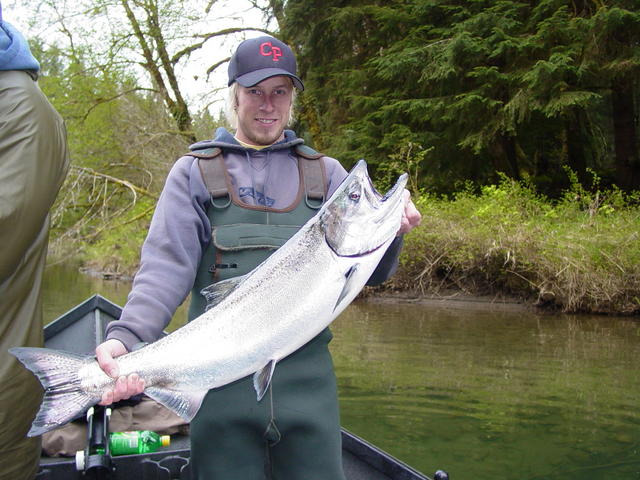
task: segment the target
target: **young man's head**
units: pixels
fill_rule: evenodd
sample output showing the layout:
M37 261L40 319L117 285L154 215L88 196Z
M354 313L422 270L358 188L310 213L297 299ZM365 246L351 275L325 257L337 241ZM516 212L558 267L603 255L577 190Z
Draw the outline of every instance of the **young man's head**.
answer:
M254 145L269 145L276 142L282 138L284 129L292 118L292 112L296 89L303 90L304 86L297 74L296 59L291 49L284 43L272 37L264 36L247 40L240 44L230 61L228 72L230 90L227 111L228 120L236 130L236 137L242 142Z

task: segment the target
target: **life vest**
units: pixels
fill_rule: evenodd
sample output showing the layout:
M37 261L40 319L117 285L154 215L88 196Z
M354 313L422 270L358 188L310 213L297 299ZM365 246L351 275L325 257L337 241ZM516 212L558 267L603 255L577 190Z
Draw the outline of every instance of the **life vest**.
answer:
M304 223L315 215L326 199L328 187L323 161L323 155L304 145L300 145L294 148L298 159L299 186L298 195L292 205L284 209L275 209L258 205L249 205L240 201L230 182L221 149L216 147L189 153L197 158L202 177L210 195L210 201L206 212L212 227L211 241L203 253L192 290L189 311L189 321L206 311L206 300L200 292L204 288L216 282L246 274L256 267L295 234Z

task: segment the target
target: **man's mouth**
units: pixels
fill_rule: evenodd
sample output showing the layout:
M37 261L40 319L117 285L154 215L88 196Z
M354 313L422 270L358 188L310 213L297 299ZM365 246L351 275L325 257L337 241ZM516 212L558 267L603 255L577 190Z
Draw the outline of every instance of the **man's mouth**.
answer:
M257 121L265 125L271 125L277 122L276 121L275 119L260 118L256 118Z

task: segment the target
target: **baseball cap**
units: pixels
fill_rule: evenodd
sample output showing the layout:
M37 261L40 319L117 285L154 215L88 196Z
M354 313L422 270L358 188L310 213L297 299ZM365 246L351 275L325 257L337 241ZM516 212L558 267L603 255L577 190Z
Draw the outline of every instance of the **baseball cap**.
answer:
M301 80L297 75L297 65L295 57L290 47L276 38L269 36L263 36L255 38L247 39L240 44L231 58L228 69L229 87L234 81L245 87L251 87L272 76L284 75L291 78L295 87L302 91L304 86Z

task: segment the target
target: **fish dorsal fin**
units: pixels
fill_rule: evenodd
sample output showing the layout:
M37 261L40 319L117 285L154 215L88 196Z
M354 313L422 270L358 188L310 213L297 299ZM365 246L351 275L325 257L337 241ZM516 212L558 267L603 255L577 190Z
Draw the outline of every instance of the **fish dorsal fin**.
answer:
M333 309L335 311L338 309L342 302L353 290L353 283L354 275L358 269L359 265L360 264L356 263L349 268L344 274L345 278L345 282ZM357 288L359 289L359 285Z
M259 401L263 398L267 391L270 385L272 379L276 364L276 360L270 360L263 368L255 373L253 379L254 388L257 394L257 401Z
M202 289L200 293L204 296L207 302L206 311L218 304L232 292L248 275L243 275L241 276L235 277L212 284Z
M145 389L144 393L154 400L163 405L178 415L186 421L190 423L198 411L208 390L194 391L185 391L153 386Z

